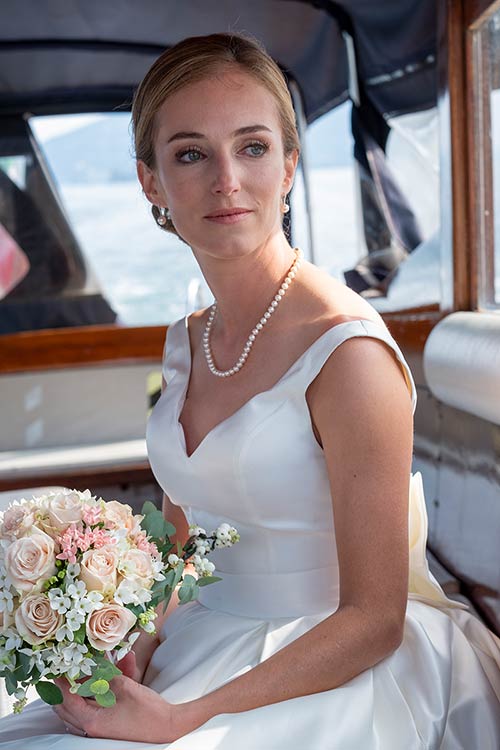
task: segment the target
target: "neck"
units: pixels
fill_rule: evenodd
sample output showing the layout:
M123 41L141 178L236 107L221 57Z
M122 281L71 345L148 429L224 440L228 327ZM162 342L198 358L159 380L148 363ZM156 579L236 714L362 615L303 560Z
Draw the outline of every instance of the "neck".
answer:
M217 302L217 337L228 345L239 342L248 335L249 328L253 327L273 298L295 259L295 254L283 234L281 234L253 252L241 257L221 260L195 253L206 280L212 291Z

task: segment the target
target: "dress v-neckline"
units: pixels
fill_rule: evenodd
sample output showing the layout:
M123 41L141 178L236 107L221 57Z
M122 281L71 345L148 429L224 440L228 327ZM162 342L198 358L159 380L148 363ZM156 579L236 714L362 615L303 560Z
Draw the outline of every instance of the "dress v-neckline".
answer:
M180 420L185 405L187 392L191 376L192 364L192 359L188 325L188 315L181 320L183 331L183 343L186 360L185 379L179 398L177 410L177 425L184 456L187 460L193 459L213 434L218 431L246 408L259 397L269 394L285 380L312 349L329 334L335 329L361 322L371 324L383 331L386 329L369 319L355 319L338 323L327 329L319 336L297 357L280 377L268 388L254 394L232 413L213 426L204 436L192 452L188 454L184 428Z

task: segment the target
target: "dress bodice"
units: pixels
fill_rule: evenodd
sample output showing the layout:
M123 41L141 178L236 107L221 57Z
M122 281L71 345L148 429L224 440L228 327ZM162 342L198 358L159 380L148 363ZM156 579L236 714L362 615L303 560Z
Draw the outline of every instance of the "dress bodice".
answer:
M415 408L416 390L410 370L398 346L386 328L369 320L355 320L335 325L316 339L271 388L255 395L233 414L214 427L191 455L187 455L183 429L179 421L189 382L191 359L187 321L185 317L169 327L164 351L163 372L167 386L152 412L147 429L147 446L152 469L159 483L174 504L181 506L189 522L198 524L209 532L222 522L232 523L238 530L242 540L230 550L215 551L211 558L223 580L215 585L203 588L199 600L206 605L243 614L258 611L259 616L296 616L335 608L338 601L338 571L332 503L324 454L313 433L306 395L307 388L335 349L350 337L367 336L382 340L390 346L402 366Z

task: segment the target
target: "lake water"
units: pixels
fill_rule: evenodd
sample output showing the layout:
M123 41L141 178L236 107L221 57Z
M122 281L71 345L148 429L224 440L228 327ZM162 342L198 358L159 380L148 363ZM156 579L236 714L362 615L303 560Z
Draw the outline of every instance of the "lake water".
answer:
M70 221L104 295L118 314L121 322L130 325L148 325L168 323L192 310L196 304L188 300L188 286L193 279L200 280L204 304L209 304L212 298L189 248L175 237L163 231L156 225L150 212L150 205L141 192L139 184L135 181L100 184L67 184L59 187ZM347 167L316 169L311 172L311 189L315 263L326 268L332 275L343 280L342 270L353 267L359 255L355 211L356 204L354 170ZM300 246L307 257L311 257L305 218L303 185L298 178L292 206L294 221L294 244Z

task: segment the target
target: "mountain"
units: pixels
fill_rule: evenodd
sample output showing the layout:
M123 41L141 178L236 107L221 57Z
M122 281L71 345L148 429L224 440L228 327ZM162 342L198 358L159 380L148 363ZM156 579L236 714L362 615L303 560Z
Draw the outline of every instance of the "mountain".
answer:
M103 183L117 181L133 181L137 179L133 154L132 138L129 131L130 123L130 114L121 112L105 115L97 121L53 138L44 142L42 147L54 176L59 183ZM349 166L352 162L352 139L349 126L350 105L343 105L310 126L307 131L307 155L310 168Z

